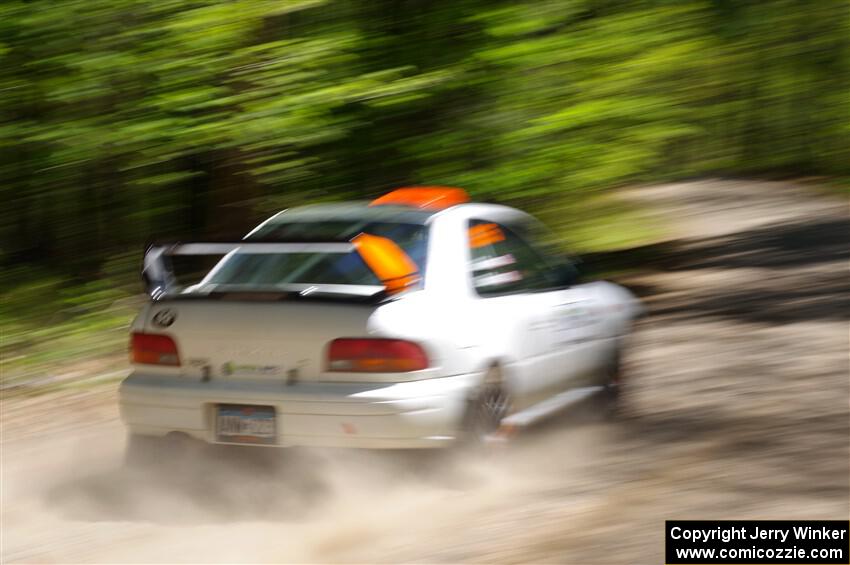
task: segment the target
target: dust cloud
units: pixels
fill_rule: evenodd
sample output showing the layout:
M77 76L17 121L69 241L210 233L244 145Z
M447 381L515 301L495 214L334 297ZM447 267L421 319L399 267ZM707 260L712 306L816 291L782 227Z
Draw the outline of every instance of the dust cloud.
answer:
M594 434L602 434L592 405L578 418L568 439L560 432L545 427L520 444L491 446L485 449L444 452L369 452L354 450L207 448L188 446L184 457L143 469L123 462L124 430L113 422L104 429L60 428L63 408L55 413L56 433L17 445L4 444L4 560L34 562L338 562L392 560L411 551L432 554L437 548L427 542L481 526L481 516L508 502L521 508L525 492L560 483L580 466L574 459L559 457L541 443L557 441L561 449L578 453L593 450ZM464 548L443 547L444 559L464 558Z

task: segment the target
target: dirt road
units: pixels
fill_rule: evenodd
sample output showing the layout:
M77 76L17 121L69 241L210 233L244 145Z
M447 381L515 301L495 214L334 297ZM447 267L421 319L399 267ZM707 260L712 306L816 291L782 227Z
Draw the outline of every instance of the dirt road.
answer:
M847 518L850 505L850 371L848 353L849 229L847 200L819 196L790 184L707 181L634 189L628 196L649 205L673 225L673 240L615 257L644 269L627 280L645 299L651 312L633 339L625 418L614 422L602 419L593 401L537 428L509 446L484 456L419 458L357 453L304 452L277 462L229 461L218 466L200 465L176 474L144 475L120 468L124 437L111 387L4 400L2 408L2 562L232 562L237 561L662 563L664 519Z

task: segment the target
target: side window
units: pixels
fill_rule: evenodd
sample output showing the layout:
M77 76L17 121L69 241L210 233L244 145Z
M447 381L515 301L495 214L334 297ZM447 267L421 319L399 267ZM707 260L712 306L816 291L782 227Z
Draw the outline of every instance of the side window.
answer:
M470 269L474 287L478 294L483 297L497 296L516 293L542 291L556 286L555 274L548 263L522 238L516 232L501 224L479 220L472 220L469 225L469 241L471 260Z

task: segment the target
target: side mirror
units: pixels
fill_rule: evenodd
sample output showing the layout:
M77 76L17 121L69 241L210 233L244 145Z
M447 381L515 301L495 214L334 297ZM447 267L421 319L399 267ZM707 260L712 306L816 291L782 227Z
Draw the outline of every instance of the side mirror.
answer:
M578 262L574 259L570 259L564 258L555 268L556 278L559 286L568 287L578 283L581 279L581 272L578 267Z

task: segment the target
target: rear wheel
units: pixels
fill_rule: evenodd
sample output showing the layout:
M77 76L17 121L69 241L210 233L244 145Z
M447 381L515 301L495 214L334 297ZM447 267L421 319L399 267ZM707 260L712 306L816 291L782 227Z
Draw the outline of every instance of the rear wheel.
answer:
M501 370L495 365L488 372L480 386L469 400L468 404L463 433L468 443L480 444L494 437L499 430L503 420L509 413L511 404L511 399L503 383Z
M624 370L622 346L617 346L605 368L604 393L606 405L606 414L611 417L615 417L619 416L622 410L622 394Z

